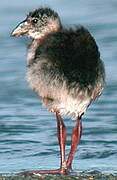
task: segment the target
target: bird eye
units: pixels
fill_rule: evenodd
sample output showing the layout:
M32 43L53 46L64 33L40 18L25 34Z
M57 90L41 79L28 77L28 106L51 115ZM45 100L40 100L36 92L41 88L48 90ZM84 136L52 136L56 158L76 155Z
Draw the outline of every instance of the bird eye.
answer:
M38 22L38 18L37 20L36 18L31 21L35 24Z

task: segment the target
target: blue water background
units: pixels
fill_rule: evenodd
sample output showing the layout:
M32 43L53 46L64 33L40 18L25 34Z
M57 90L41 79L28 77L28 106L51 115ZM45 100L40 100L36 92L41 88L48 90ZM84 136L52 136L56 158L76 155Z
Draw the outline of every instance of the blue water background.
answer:
M26 53L27 39L23 38L11 38L10 33L17 24L24 19L26 15L29 11L42 5L48 5L56 10L59 14L64 24L81 24L87 27L94 36L100 48L101 56L105 64L107 85L102 96L89 108L83 119L83 136L74 160L74 169L79 170L87 170L92 169L110 172L117 172L117 1L115 0L77 0L70 1L66 0L21 0L5 0L0 2L0 173L14 172L18 172L24 169L28 170L30 169L57 168L59 165L59 149L56 134L56 123L54 115L48 112L46 108L42 107L40 101L29 87L25 79L26 67ZM70 146L70 138L71 130L75 123L70 120L66 119L65 122L68 128L68 143L66 149L68 154Z

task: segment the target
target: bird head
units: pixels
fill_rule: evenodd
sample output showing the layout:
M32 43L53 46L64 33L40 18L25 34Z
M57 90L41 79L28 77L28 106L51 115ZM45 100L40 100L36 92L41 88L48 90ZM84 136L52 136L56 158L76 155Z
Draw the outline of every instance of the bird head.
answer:
M44 8L42 7L33 11L28 14L25 20L18 24L16 28L12 31L11 35L16 37L25 35L34 39L39 39L53 32L55 32L59 30L61 26L60 20L58 14L49 8Z

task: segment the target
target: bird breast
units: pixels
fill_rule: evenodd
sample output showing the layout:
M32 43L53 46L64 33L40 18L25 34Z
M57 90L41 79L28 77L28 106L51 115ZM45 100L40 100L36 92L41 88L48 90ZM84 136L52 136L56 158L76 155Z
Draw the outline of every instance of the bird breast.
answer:
M62 74L57 73L56 69L54 70L52 69L51 64L47 63L47 61L46 59L40 60L42 61L39 61L28 68L27 73L27 79L32 89L40 96L42 100L44 105L48 108L49 111L54 112L58 111L62 115L67 115L73 118L73 119L76 118L85 112L87 108L92 100L91 94L90 97L87 90L80 90L78 84L74 87L69 89L67 84L67 80L65 78Z

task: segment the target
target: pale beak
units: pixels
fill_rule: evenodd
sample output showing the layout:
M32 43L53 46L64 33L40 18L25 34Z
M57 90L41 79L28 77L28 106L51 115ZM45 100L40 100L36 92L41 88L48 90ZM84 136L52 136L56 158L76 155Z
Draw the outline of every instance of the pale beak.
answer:
M12 30L11 36L16 36L16 37L24 35L28 32L30 27L29 23L25 20L19 24L18 25L13 31Z

